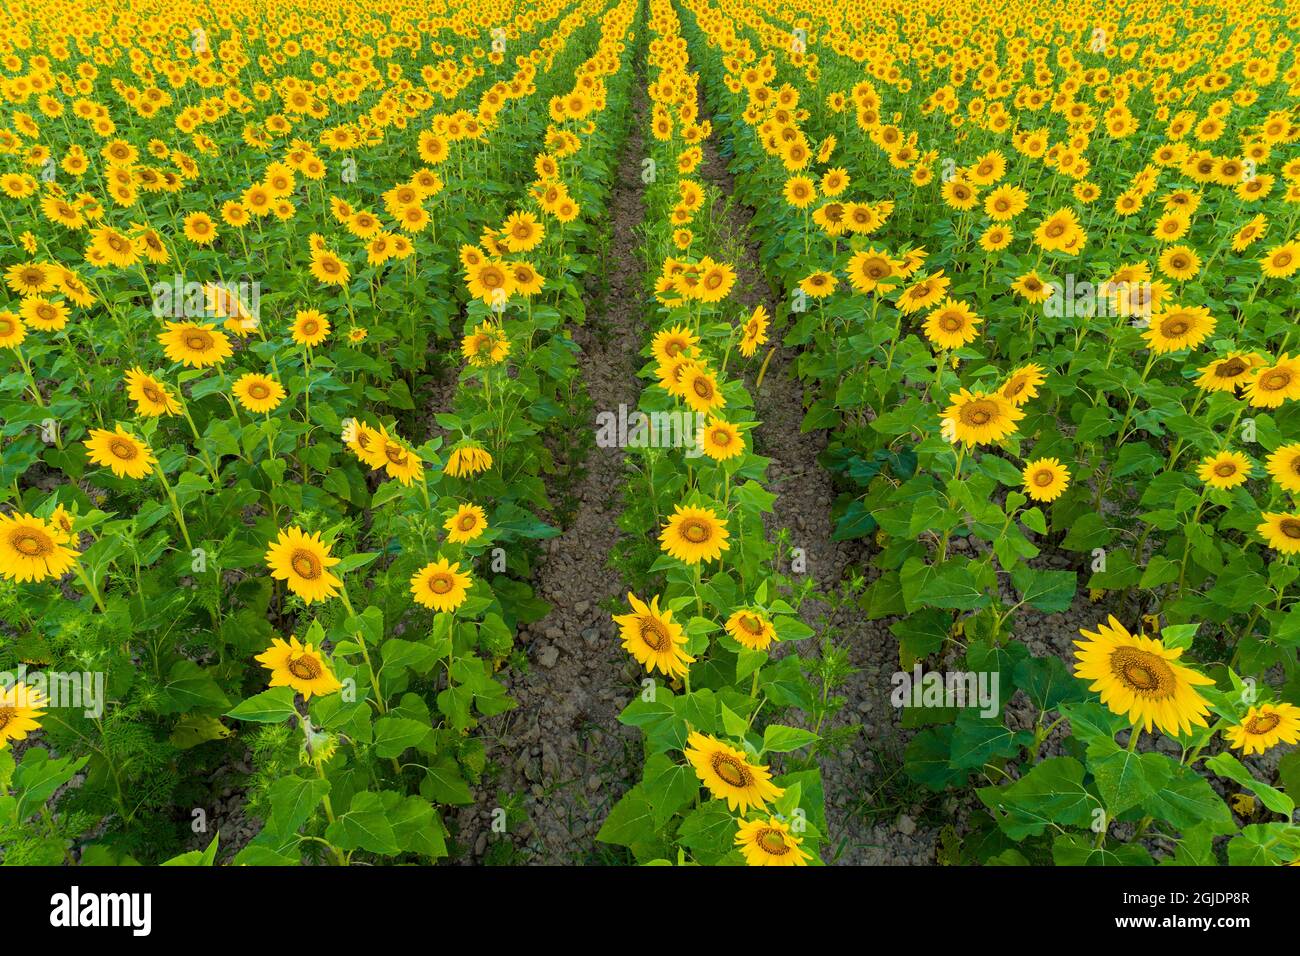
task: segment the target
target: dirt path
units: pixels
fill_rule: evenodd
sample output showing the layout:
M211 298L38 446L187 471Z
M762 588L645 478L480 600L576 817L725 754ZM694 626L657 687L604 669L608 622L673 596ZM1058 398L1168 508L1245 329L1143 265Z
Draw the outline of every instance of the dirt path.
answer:
M846 648L853 671L834 693L845 696L850 703L828 723L827 731L860 723L861 729L839 753L822 758L829 836L822 856L828 864L932 864L937 831L921 822L924 795L900 775L904 737L898 726L899 715L889 702L890 676L898 669L897 642L883 621L867 621L851 602L834 609L826 601L810 600L801 608L803 620L818 632L800 648L804 655L816 654L821 634L830 633L837 644ZM794 371L795 351L780 343L779 329L765 348L777 347L754 400L761 425L755 432L755 451L770 458L768 490L778 495L768 527L769 540L782 528L790 529L790 546L802 549L808 574L820 592L835 592L852 571L865 565L870 546L864 541L840 542L832 540L831 508L836 494L830 475L816 460L826 446L826 432L802 433L803 388ZM721 257L737 266L737 300L749 309L762 302L774 318L783 313L761 269L758 246L748 236L753 212L735 198L734 183L713 137L705 142L701 176L721 191L714 209L726 241ZM746 376L752 391L763 350L760 350ZM780 571L791 573L790 562L780 555ZM708 116L708 103L701 101L701 116Z
M488 750L503 769L458 816L462 843L469 850L467 862L571 864L601 862L604 852L594 838L615 800L633 783L639 770L639 735L616 721L634 687L635 668L616 641L614 624L600 603L627 590L607 564L616 539L624 477L623 449L591 446L585 464L586 472L574 490L576 511L561 535L550 540L533 586L553 607L551 614L518 636L530 659L529 673L511 675L506 686L520 706L503 717ZM642 283L637 233L644 216L641 179L642 133L648 112L639 59L633 89L631 126L618 162L617 180L607 209L612 236L603 269L609 281L603 295L573 337L583 351L579 361L594 423L596 413L636 406L639 393ZM493 810L506 808L507 832L492 829Z

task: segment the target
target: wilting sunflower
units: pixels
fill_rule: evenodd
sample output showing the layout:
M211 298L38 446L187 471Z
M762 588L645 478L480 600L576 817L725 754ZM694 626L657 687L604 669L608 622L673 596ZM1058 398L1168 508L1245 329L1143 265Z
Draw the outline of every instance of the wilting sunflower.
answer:
M1267 703L1250 707L1240 724L1227 728L1224 733L1232 746L1243 751L1244 755L1259 754L1280 743L1294 744L1300 741L1300 709L1287 702Z
M448 533L447 540L452 543L462 544L472 542L481 536L487 528L486 514L480 506L472 504L461 504L455 513L446 520L443 526Z
M660 534L661 548L672 557L692 565L719 558L722 552L729 549L727 521L719 518L713 509L676 505L674 512Z
M1214 681L1177 662L1184 650L1166 648L1159 640L1131 634L1113 615L1107 623L1099 625L1096 633L1080 629L1087 641L1077 641L1075 676L1092 681L1091 690L1100 692L1101 700L1114 713L1126 716L1135 728L1140 725L1149 733L1154 725L1172 736L1190 732L1193 725L1207 726L1205 716L1209 711L1208 704L1196 689L1196 685L1212 685Z
M0 750L7 748L10 741L26 739L31 732L40 729L39 718L45 715L43 709L48 703L41 691L19 682L8 688L0 686Z
M627 598L633 613L612 616L613 621L619 625L623 648L651 674L656 668L671 679L685 675L689 664L696 660L683 650L687 639L680 625L672 620L672 610L659 611L657 595L648 606L629 591Z
M485 449L475 444L462 444L453 449L448 458L445 468L445 473L453 477L467 477L487 470L492 467L493 461L491 454Z
M1197 386L1208 391L1233 392L1235 388L1248 382L1256 368L1266 363L1265 359L1255 353L1231 352L1229 354L1212 362L1201 370L1196 382Z
M1300 443L1292 443L1278 448L1267 458L1266 465L1267 472L1285 492L1300 493Z
M157 336L164 349L164 353L169 360L190 367L204 367L221 363L232 354L233 350L227 337L213 326L189 322L166 322L166 330Z
M725 629L733 638L750 650L765 651L777 635L771 621L763 613L747 608L741 608L732 613L726 622Z
M950 404L940 417L953 423L952 428L955 439L969 445L997 442L1016 432L1016 423L1024 417L1024 412L999 393L988 394L981 391L970 392L964 388L950 395Z
M1032 499L1039 502L1050 502L1056 500L1068 487L1070 479L1070 472L1057 458L1042 458L1027 463L1022 472L1025 493Z
M0 575L7 579L20 582L41 580L60 577L70 570L77 554L67 546L69 536L57 526L31 514L17 513L12 515L0 514Z
M662 330L655 334L652 341L652 353L655 359L661 363L677 357L693 348L699 341L698 336L685 325L677 325L670 328Z
M684 754L696 771L698 777L714 798L726 800L729 810L744 813L751 807L765 807L769 802L780 798L785 791L771 783L771 775L767 766L751 764L745 752L733 748L715 738L693 731L689 735Z
M319 531L307 536L297 525L280 532L276 541L271 544L264 556L274 578L286 581L289 589L307 603L331 598L337 594L342 581L327 569L339 563L340 559L331 556L329 546L321 541Z
M947 298L929 313L923 326L923 332L931 343L943 349L954 349L962 347L975 339L978 334L977 326L983 321L968 305L955 299Z
M1255 530L1265 539L1269 546L1284 554L1300 554L1300 514L1291 514L1276 512L1264 512L1262 516L1264 520Z
M1153 353L1164 354L1187 348L1194 348L1201 344L1214 330L1216 323L1208 308L1201 306L1181 306L1175 305L1161 312L1153 317L1149 328L1142 333Z
M697 437L698 446L706 456L715 461L724 461L743 454L745 447L743 438L740 431L735 425L715 416L699 430Z
M232 390L240 405L254 413L268 413L276 408L286 396L286 391L279 382L268 376L253 373L249 373L242 376L233 383Z
M397 480L404 486L410 486L416 478L423 474L423 463L419 456L397 437L389 434L385 427L380 427L378 445L383 457L383 466L387 475Z
M327 317L318 310L314 309L299 310L296 314L291 333L294 342L299 345L313 347L322 343L329 335L331 331L331 325Z
M180 413L181 408L179 403L164 384L146 373L139 366L128 370L125 376L128 396L136 405L136 412L144 417L172 416Z
M89 438L83 443L88 450L91 463L110 468L115 476L139 479L149 474L156 462L149 446L123 429L121 425L117 425L113 431L102 429L91 429Z
M1249 458L1243 453L1225 450L1204 458L1197 469L1197 475L1202 481L1214 488L1227 490L1243 484L1249 478L1252 466Z
M425 566L415 573L410 580L411 592L416 602L425 607L441 612L453 611L463 603L472 584L470 575L461 571L458 562L451 562L446 559L440 559Z
M745 323L739 348L743 356L752 358L758 347L768 341L768 333L769 317L764 305L758 304L749 318Z
M812 856L800 848L801 838L794 836L785 822L775 817L740 822L734 840L749 866L805 866Z
M323 696L340 690L342 685L333 673L323 653L315 648L312 643L303 644L295 637L291 637L289 643L280 638L273 638L272 646L254 659L272 672L269 687L289 686L308 700L314 695Z
M1259 367L1254 376L1248 383L1244 393L1250 405L1258 407L1275 408L1280 407L1285 401L1300 398L1300 356L1291 358L1284 352L1273 364Z

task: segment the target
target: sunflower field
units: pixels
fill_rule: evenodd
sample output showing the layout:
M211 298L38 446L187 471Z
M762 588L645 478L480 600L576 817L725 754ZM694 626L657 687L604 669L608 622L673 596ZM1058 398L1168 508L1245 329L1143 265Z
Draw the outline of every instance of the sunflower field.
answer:
M1300 7L1280 2L1104 0L275 0L10 0L0 27L0 862L33 866L737 865L1268 866L1300 863Z

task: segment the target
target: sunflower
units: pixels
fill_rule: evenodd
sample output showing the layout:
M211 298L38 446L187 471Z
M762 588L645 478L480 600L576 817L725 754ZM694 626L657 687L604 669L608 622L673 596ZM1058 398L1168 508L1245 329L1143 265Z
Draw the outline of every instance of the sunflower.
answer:
M16 513L12 515L0 514L0 573L4 578L20 582L41 580L60 577L72 567L77 555L67 544L69 539L59 527L31 514Z
M289 589L306 603L327 600L337 594L342 581L327 569L339 563L340 559L331 556L329 546L321 541L319 532L308 535L295 525L279 533L277 540L270 545L264 557L274 579L286 581Z
M947 298L929 313L923 326L923 332L932 344L944 349L954 349L962 347L975 339L978 334L977 327L982 321L969 306L962 302Z
M402 442L381 427L379 435L379 447L383 455L383 466L388 476L397 480L404 486L410 486L415 478L422 476L424 468L422 459Z
M1196 348L1214 331L1216 321L1205 306L1172 306L1153 317L1150 327L1142 334L1154 354L1164 354L1187 348Z
M1040 365L1031 363L1015 370L997 391L998 395L1012 403L1015 407L1020 407L1039 394L1037 389L1045 380L1044 370Z
M1208 704L1196 689L1196 685L1213 685L1213 680L1177 662L1183 652L1182 648L1168 649L1157 639L1132 634L1112 615L1107 623L1099 625L1097 632L1080 631L1087 641L1077 641L1075 676L1092 681L1091 690L1100 692L1101 700L1114 713L1126 716L1136 729L1140 724L1149 733L1154 725L1172 736L1190 732L1193 725L1207 726L1205 716L1209 710Z
M661 548L672 557L693 565L719 558L722 552L729 549L727 521L719 518L713 509L677 505L674 512L660 534Z
M95 429L90 430L90 438L83 442L88 451L92 463L110 468L115 476L139 479L148 474L156 463L156 459L147 445L117 425L115 430Z
M785 822L775 817L740 822L734 840L749 866L805 866L812 856L800 848L801 838L794 836Z
M532 265L526 262L519 261L508 264L511 275L513 292L526 297L533 296L543 289L545 282L544 277L534 269Z
M43 331L59 331L67 325L69 314L68 306L61 301L53 301L43 296L33 295L22 300L20 308L21 317L28 326Z
M146 417L171 416L181 413L181 406L165 385L145 372L139 366L128 370L125 376L128 397L136 404L136 413Z
M12 265L6 272L6 283L12 291L23 297L52 292L56 287L56 275L52 268L40 262L31 262Z
M787 180L783 190L783 195L787 203L794 208L804 209L811 205L817 198L816 188L812 180L805 176L800 175L791 177Z
M1256 353L1230 352L1225 356L1212 362L1201 370L1196 382L1197 386L1208 391L1233 392L1238 386L1246 384L1259 366L1265 364L1265 360Z
M290 687L308 700L314 695L323 696L340 690L342 686L332 671L323 653L315 648L312 643L303 644L292 635L288 643L280 638L273 638L272 646L254 659L271 671L270 687Z
M1036 502L1050 502L1056 500L1067 489L1071 477L1068 469L1057 458L1041 458L1027 463L1022 472L1025 493Z
M1014 240L1014 233L1007 227L1000 225L992 225L981 234L979 241L980 246L987 252L995 252L1006 248Z
M502 227L500 243L509 251L519 253L530 251L542 242L544 235L544 230L534 214L527 212L517 212L510 215Z
M336 255L332 252L323 249L312 251L310 263L310 272L317 281L325 285L346 286L350 278L350 273L346 264Z
M356 419L348 419L344 429L343 438L344 442L360 461L373 469L384 467L385 457L383 452L381 432Z
M749 319L745 322L739 347L741 354L747 358L752 357L760 346L768 341L769 316L763 304L759 304L755 308Z
M490 259L483 262L469 272L467 286L471 295L492 306L503 305L508 301L513 289L512 272L502 262Z
M623 648L651 674L657 669L671 679L686 675L688 665L696 660L683 649L687 639L680 625L672 620L672 610L660 611L658 605L659 597L655 596L648 606L629 591L627 599L633 613L622 615L613 615L612 620L619 625Z
M425 566L415 573L410 580L412 594L416 602L425 607L441 612L453 611L463 603L472 584L472 577L460 570L459 564L445 559L440 559Z
M1300 554L1300 514L1293 514L1270 512L1264 512L1262 516L1264 521L1255 529L1266 541L1270 547L1284 554Z
M1300 267L1300 242L1290 241L1269 249L1263 258L1259 262L1263 275L1270 278L1287 278L1294 274Z
M135 264L139 259L139 254L134 243L127 236L108 227L101 227L91 231L91 250L98 254L106 263L120 268L126 268Z
M950 406L942 413L942 418L951 421L955 440L970 444L981 444L999 441L1016 432L1016 423L1024 417L1024 413L1011 402L999 393L988 394L981 391L970 392L964 388L950 395Z
M726 800L729 810L745 812L751 807L764 808L769 802L780 798L785 791L771 782L771 775L767 766L751 764L745 752L731 747L716 738L692 731L689 735L684 753L700 780L713 797Z
M837 284L837 280L831 273L824 271L819 271L811 274L799 282L798 288L808 296L815 299L823 298L832 294Z
M700 277L692 292L693 297L702 302L709 303L718 302L727 297L735 283L736 275L731 265L714 261L707 257L699 263Z
M1217 454L1205 457L1201 462L1197 470L1199 479L1213 488L1227 490L1245 483L1249 477L1252 467L1250 459L1242 453L1224 450Z
M251 413L268 413L276 408L286 396L286 391L278 381L267 376L253 373L249 373L242 376L233 383L232 390L239 403Z
M26 328L19 315L11 311L0 311L0 347L16 349L26 337Z
M1289 492L1300 493L1300 443L1292 443L1278 448L1267 458L1266 467L1269 474L1280 487Z
M775 628L769 619L763 614L752 609L742 608L732 613L725 624L725 630L736 640L748 649L759 651L766 650L776 636Z
M314 309L300 310L296 313L291 333L294 342L299 345L313 347L322 343L329 335L331 331L331 325L327 317L318 310Z
M445 468L445 473L453 477L467 477L487 470L492 467L493 461L491 454L481 447L473 444L462 444L453 449L448 458Z
M475 367L488 367L498 364L509 354L510 344L506 332L492 322L484 321L471 332L463 336L461 344L461 354Z
M715 416L698 431L697 444L704 454L712 460L721 462L742 455L746 447L740 431L735 425Z
M187 240L196 245L205 246L211 245L217 237L217 232L214 222L208 214L203 212L196 212L191 214L184 219L184 234Z
M709 413L725 407L726 403L715 376L705 367L692 361L683 368L678 384L677 394L684 399L691 409L698 413Z
M1158 269L1170 278L1181 281L1193 278L1200 271L1201 261L1194 249L1186 245L1173 245L1162 252L1158 260Z
M943 275L942 269L932 275L918 281L901 292L897 299L898 308L905 314L910 314L938 303L944 296L950 284L950 279Z
M1012 290L1024 299L1032 304L1039 304L1048 300L1052 296L1053 288L1034 272L1031 271L1018 277L1011 285Z
M653 338L651 347L653 356L658 362L662 363L690 350L699 342L698 336L685 325L677 325L670 328L657 332Z
M0 686L0 750L5 749L11 740L25 740L31 732L41 728L37 718L44 716L43 708L49 703L41 691L19 682L8 688Z
M1300 398L1300 356L1291 359L1284 352L1273 364L1259 366L1254 377L1246 384L1245 395L1251 406L1273 408L1280 407L1285 401Z
M455 513L445 521L443 527L448 533L447 540L452 543L462 544L472 542L481 536L487 530L487 521L485 512L480 506L472 504L461 504Z
M169 322L165 323L167 330L158 335L158 341L164 346L164 353L169 360L191 367L204 367L221 363L233 353L230 343L224 334L213 326L191 322Z
M1268 749L1280 743L1294 744L1300 741L1300 709L1288 703L1280 702L1251 706L1240 723L1225 730L1225 735L1233 747L1242 750L1245 756L1255 753L1262 754Z
M863 251L856 252L849 260L846 269L850 284L856 292L867 294L877 290L886 291L891 287L893 281L901 276L901 264L873 247Z

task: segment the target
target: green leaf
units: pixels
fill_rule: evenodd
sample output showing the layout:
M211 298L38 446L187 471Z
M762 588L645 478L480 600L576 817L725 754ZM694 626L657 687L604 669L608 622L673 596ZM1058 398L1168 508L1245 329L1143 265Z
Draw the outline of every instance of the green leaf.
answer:
M1225 751L1205 761L1205 766L1219 775L1229 778L1254 793L1269 810L1290 817L1295 810L1295 803L1287 794L1257 780L1250 772L1235 756Z
M382 758L395 758L407 749L418 745L430 735L433 729L426 723L408 718L386 716L379 719L374 723L375 747L376 753Z
M226 714L226 716L246 721L262 723L278 723L298 715L294 705L295 691L290 687L277 687L263 692L242 702Z
M362 849L383 855L395 855L401 851L384 808L383 801L379 794L362 790L354 795L348 810L326 829L326 840L343 850L355 850Z
M763 752L787 753L806 747L820 739L818 735L803 729L773 724L767 726L764 731L763 746Z

